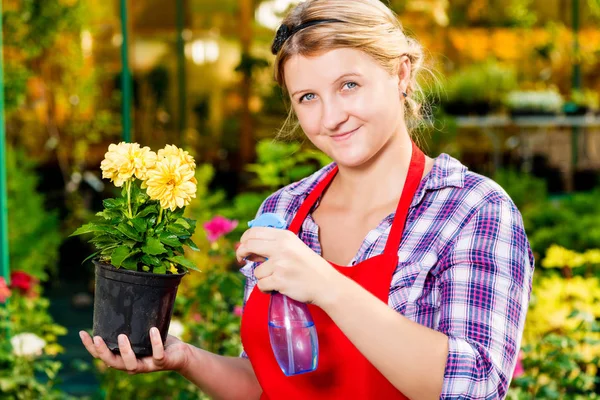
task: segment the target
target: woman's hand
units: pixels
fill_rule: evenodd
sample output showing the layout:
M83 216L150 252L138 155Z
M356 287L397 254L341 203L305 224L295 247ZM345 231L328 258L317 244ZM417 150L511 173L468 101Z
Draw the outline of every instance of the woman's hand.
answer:
M239 261L247 258L253 261L264 261L254 272L259 290L264 292L277 291L296 300L321 306L333 292L335 281L344 277L325 260L317 254L304 243L292 231L271 228L257 227L246 231L240 240L241 244L235 253Z
M188 345L170 334L167 338L164 348L158 329L153 327L150 331L150 335L153 353L152 356L137 359L131 347L128 339L126 335L122 334L118 337L119 348L121 355L117 355L111 352L101 337L97 336L92 340L89 334L84 331L80 331L80 336L83 343L88 352L95 358L101 359L108 367L129 372L130 374L134 374L168 370L181 370L187 362L188 356Z

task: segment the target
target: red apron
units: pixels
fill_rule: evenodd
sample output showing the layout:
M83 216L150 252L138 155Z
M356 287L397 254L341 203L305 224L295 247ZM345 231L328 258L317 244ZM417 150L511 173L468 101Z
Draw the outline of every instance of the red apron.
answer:
M308 306L314 320L318 336L319 350L318 366L314 372L286 377L281 370L271 348L268 330L268 311L270 295L262 292L255 286L246 304L242 320L241 333L242 342L263 391L261 399L284 400L329 399L406 399L358 350L322 309L313 305ZM398 264L398 251L410 205L421 180L424 169L425 159L420 149L413 143L412 157L405 185L396 212L384 253L370 258L351 267L340 266L329 263L341 273L355 281L387 305L392 276ZM332 180L338 171L337 166L317 185L300 207L288 230L297 234L302 224L312 207Z

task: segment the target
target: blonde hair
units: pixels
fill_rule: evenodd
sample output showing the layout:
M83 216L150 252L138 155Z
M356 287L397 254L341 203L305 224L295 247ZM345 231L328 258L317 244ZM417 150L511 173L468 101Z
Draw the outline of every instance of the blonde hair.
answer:
M409 82L406 92L405 105L405 119L410 129L419 126L429 107L425 107L425 96L417 80L419 73L424 67L424 54L422 46L415 39L408 37L394 12L378 0L308 0L299 4L290 11L281 23L291 30L310 21L333 19L340 21L314 25L296 32L284 42L277 54L274 65L274 78L286 93L283 64L294 55L308 56L339 48L351 48L363 51L374 59L391 74L397 74L402 56L407 56L411 63ZM295 131L298 126L291 106L288 116L278 136L286 136L287 131ZM291 129L287 129L290 125L294 125Z

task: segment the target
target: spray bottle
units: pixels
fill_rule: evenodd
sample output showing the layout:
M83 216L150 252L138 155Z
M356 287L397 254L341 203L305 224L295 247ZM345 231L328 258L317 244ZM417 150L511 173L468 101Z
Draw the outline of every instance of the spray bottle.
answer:
M306 304L292 299L275 291L271 293L269 308L268 325L271 346L278 364L286 376L291 376L314 371L318 363L318 340L315 326L311 315ZM286 229L286 222L279 215L272 213L265 213L247 224L251 227L268 227L280 229Z

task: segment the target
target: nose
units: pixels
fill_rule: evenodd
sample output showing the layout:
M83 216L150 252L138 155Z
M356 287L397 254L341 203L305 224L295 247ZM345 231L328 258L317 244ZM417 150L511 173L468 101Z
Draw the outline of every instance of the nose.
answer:
M322 102L322 126L329 131L336 131L348 118L348 114L344 108L342 102L334 97Z

